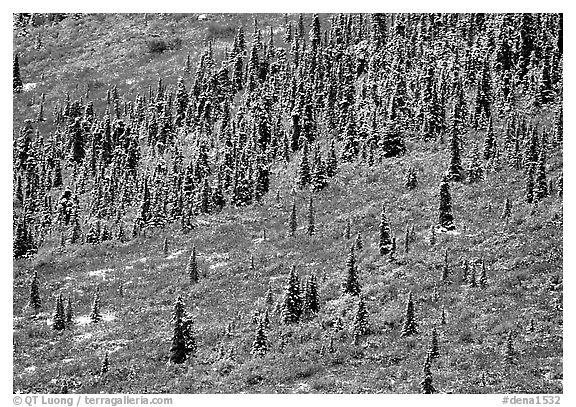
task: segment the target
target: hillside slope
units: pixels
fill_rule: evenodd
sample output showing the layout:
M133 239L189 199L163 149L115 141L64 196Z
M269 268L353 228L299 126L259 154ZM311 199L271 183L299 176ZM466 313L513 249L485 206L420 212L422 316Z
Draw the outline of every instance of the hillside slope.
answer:
M455 231L437 230L435 244L430 243L430 228L438 224L439 188L450 157L450 144L407 137L405 155L385 159L380 153L370 165L361 155L350 163L341 163L325 189L314 193L295 187L302 151L295 152L288 163L271 163L270 192L259 202L243 207L225 206L221 212L194 216L194 229L183 232L178 222L149 230L128 242L106 241L100 244L61 244L58 232L50 234L34 256L14 260L13 337L13 392L59 393L64 383L72 393L277 393L418 393L433 328L437 328L440 356L432 361L433 384L440 393L563 393L562 343L562 198L553 182L551 194L536 205L525 203L525 171L506 164L495 170L486 165L486 180L476 183L450 182ZM116 83L122 96L130 100L156 82L160 71L165 82L174 87L188 52L197 63L205 34L228 36L225 26L250 25L252 16L209 15L207 21L198 21L197 16L101 15L68 18L53 26L32 27L27 37L14 36L24 82L38 85L14 96L14 139L26 119L35 118L40 93L45 93L47 114L69 91L73 100L85 94L87 84L97 112L104 112L107 87ZM297 324L284 325L277 310L293 264L303 282L312 273L318 280L320 307L318 315ZM170 322L174 301L181 294L191 316L198 349L195 355L182 365L167 364L173 330ZM354 344L352 329L358 298L342 294L348 252L360 233L364 247L355 251L362 295L367 307L370 332ZM72 299L74 326L57 333L51 328L56 292ZM386 210L398 248L392 257L379 255L379 227L382 205ZM155 54L145 51L144 34L182 39L182 49ZM269 308L268 351L262 358L250 354L258 326L258 317ZM472 287L463 278L463 259L472 262L483 258L487 273L487 285ZM409 337L400 336L409 292L413 294L418 333ZM548 153L545 172L551 181L562 175L561 144ZM31 271L38 272L42 308L36 316L29 306ZM186 271L192 247L196 248L201 279L192 285ZM465 131L463 147L467 150L475 143L483 143L486 131L482 129ZM103 321L90 323L91 301L99 289ZM283 16L258 16L261 27L283 25ZM307 235L309 196L313 196L315 233ZM546 125L553 119L555 105L541 108L537 117ZM403 184L410 166L416 169L418 184L413 190ZM297 231L290 237L288 223L293 201L297 209ZM34 127L45 135L55 131L50 119ZM500 219L507 197L513 205L510 219ZM213 46L220 51L232 42L235 28L230 38L220 38ZM510 332L514 350L512 363L504 357ZM104 375L100 374L102 358L108 353L111 369ZM505 121L500 116L493 127L501 137L505 132ZM404 235L407 226L415 228L406 252ZM39 33L45 46L34 51L34 40ZM72 185L72 170L66 167L63 178ZM351 239L343 237L348 219L351 223ZM273 305L266 305L267 288L271 287ZM441 276L447 252L447 279ZM339 318L343 324L341 331L332 327ZM65 187L52 191L55 201ZM82 202L90 203L89 192Z

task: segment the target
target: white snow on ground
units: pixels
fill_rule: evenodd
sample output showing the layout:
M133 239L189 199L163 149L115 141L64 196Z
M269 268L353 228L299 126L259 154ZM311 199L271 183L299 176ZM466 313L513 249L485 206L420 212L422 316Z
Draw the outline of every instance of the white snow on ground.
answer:
M87 325L93 322L90 319L89 315L84 315L76 318L76 324L81 325ZM102 317L104 322L108 322L112 321L116 319L116 315L109 313L107 314L103 314Z
M37 83L27 83L23 84L23 91L27 92L28 91L35 89L37 87Z
M76 318L76 323L79 325L86 325L90 323L91 322L89 316L87 315L83 315L85 316L80 316Z
M219 268L224 267L229 263L227 262L218 262L213 264L212 264L208 267L211 269L215 269Z
M264 240L265 239L261 237L259 238L253 239L253 243L258 244L263 242Z
M116 316L113 314L104 314L103 316L103 320L107 322L108 322L112 321L116 319Z
M75 359L73 358L66 358L68 359L64 359L63 358L62 363L70 363L75 361Z
M105 279L107 273L110 272L114 271L114 269L110 268L106 268L108 269L100 269L91 271L88 273L90 277L100 277L104 279Z
M24 369L26 372L31 373L35 371L36 371L36 366L32 366L28 367Z
M87 333L80 335L75 336L74 339L76 341L80 342L85 340L89 340L93 335L92 333L88 332Z
M185 252L185 250L180 250L172 253L168 256L165 258L169 260L178 258L181 254Z

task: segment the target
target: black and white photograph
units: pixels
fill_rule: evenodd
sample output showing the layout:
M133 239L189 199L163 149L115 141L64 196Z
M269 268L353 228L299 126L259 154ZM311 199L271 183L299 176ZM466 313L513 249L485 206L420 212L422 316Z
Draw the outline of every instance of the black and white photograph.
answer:
M385 395L500 395L484 405L560 404L564 392L563 155L563 12L336 12L325 3L319 12L142 13L134 3L131 13L12 12L12 349L12 393L6 405L106 404L106 399L78 395L139 395L136 404L177 404L159 395L187 395L185 405L194 405L197 394L378 394L385 406Z

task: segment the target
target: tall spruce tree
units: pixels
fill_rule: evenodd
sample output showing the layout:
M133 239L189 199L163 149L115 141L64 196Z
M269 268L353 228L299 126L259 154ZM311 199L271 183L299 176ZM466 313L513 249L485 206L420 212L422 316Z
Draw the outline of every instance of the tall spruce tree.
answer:
M452 206L449 185L448 181L444 179L440 185L439 201L438 218L438 225L448 230L454 230L455 226L453 222Z
M346 260L346 274L342 285L343 293L355 296L359 295L361 290L360 285L354 250L354 245L352 245L349 253Z
M392 234L389 221L385 211L385 206L383 205L382 207L380 220L379 231L379 252L381 256L383 256L391 253L393 247Z
M170 350L169 362L179 364L184 362L197 350L196 340L193 333L192 326L193 322L186 312L185 305L181 295L179 295L174 304L171 322L173 325L173 331Z
M18 54L15 54L13 60L13 92L16 93L21 93L23 89L23 84L21 78L20 71L20 67Z
M103 320L100 309L101 308L101 304L100 291L98 287L94 295L93 302L91 310L89 317L91 322L95 323L99 322Z
M302 301L300 287L299 277L296 269L296 265L293 265L290 272L287 284L284 290L284 294L281 307L281 321L286 324L297 323L300 319L302 307Z
M405 317L401 332L401 337L411 336L418 333L418 325L415 319L414 303L413 302L412 292L410 292L407 300L405 313Z
M63 299L61 292L56 299L55 311L54 312L52 328L55 330L61 331L65 329L65 317Z

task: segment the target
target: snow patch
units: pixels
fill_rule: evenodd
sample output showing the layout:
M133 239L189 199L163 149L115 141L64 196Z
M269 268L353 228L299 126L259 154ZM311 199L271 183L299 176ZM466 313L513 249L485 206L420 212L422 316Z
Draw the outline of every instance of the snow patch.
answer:
M76 318L76 323L79 325L86 325L90 323L91 321L88 315L84 315Z
M180 250L172 253L168 256L165 258L169 260L178 258L181 254L185 252L185 250Z
M227 262L218 262L213 264L212 264L208 267L211 269L215 269L219 268L224 267L229 263Z
M62 363L71 363L75 361L75 359L73 358L66 358L68 359L64 359L63 358Z
M125 83L128 85L131 85L135 83L135 80L131 78L130 79L126 79Z
M37 86L39 84L35 83L26 83L24 84L23 85L23 91L27 92L28 91L34 90Z
M114 271L114 269L110 268L106 268L108 269L100 269L91 271L88 273L90 277L99 277L103 279L105 279L107 273L110 272Z
M31 366L26 368L25 367L25 372L31 373L35 371L36 371L36 366Z

